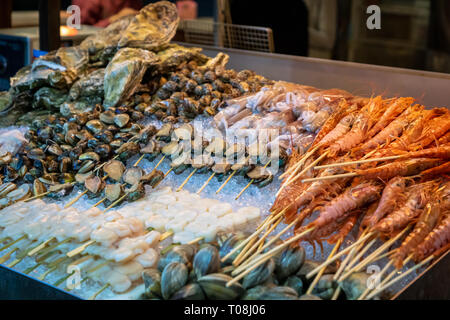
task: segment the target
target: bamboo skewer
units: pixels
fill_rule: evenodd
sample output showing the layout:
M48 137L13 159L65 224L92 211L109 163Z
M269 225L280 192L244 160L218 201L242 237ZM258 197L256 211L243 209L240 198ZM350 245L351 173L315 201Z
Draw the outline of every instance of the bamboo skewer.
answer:
M297 235L280 245L276 247L254 260L253 264L250 266L243 272L228 282L226 285L228 287L235 283L244 277L253 270L268 260L273 256L283 249L307 234L313 231L315 227L312 227ZM232 272L232 275L238 274L240 272L239 268Z
M326 266L324 266L317 274L313 281L306 292L306 294L310 295L317 284L319 280L322 276L326 269ZM338 240L338 241L330 253L327 259L327 260L333 257L337 251L340 247L343 239L342 238Z
M95 243L95 241L94 240L90 240L88 241L77 248L67 253L68 258L69 257L72 257L81 253L89 246Z
M365 259L359 263L359 264L352 268L338 280L342 281L348 277L351 273L356 272L364 267L368 264L372 262L374 258L378 257L380 254L397 241L410 227L408 226L402 231L393 238L387 241Z
M51 251L53 252L49 252L42 257L40 261L39 261L34 265L28 268L22 273L27 274L28 274L35 270L37 268L45 262L45 260L49 258L57 253L57 251Z
M195 193L199 194L203 191L215 175L217 173L213 172L211 175L198 191Z
M372 298L386 289L395 283L408 275L424 265L431 261L434 257L433 254L418 264L413 267L409 269L405 272L397 277L393 279L370 294L367 297L368 300L372 299Z
M224 182L219 188L216 192L217 195L226 185L236 173L238 171L234 170L227 178Z
M25 239L26 237L26 235L23 235L23 236L7 244L0 248L0 251L2 251L9 248L15 244Z
M182 190L182 189L187 183L191 178L197 171L199 169L195 168L188 176L178 188L176 191L177 191L177 192Z
M95 300L100 293L101 293L108 288L109 288L110 284L108 283L106 284L99 290L90 297L89 300Z
M348 252L358 245L362 242L363 242L375 234L373 233L369 233L355 242L338 253L332 258L318 266L306 275L306 278L309 279L322 269L322 267L329 265L340 257Z
M324 180L332 180L342 178L355 177L360 175L357 173L355 173L351 172L353 173L348 173L340 174L325 176L311 178L303 179L302 182L303 183L319 181Z
M362 249L348 265L346 269L348 270L352 268L361 258L373 245L376 241L378 239L374 238Z
M233 263L234 266L237 266L249 256L255 249L257 250L256 254L260 251L257 247L264 243L264 241L267 237L278 225L282 220L281 216L275 223L271 225L263 235L263 236L258 239L241 257L235 259Z
M299 178L303 176L306 172L312 168L318 163L324 159L329 153L329 151L327 151L320 156L310 164L307 166L299 173L293 178L289 181L287 181L285 185L281 187L277 194L277 196L278 196L282 189L286 187L294 182Z
M318 170L327 168L331 168L343 166L347 166L366 163L384 161L391 160L395 160L403 157L405 157L400 155L398 156L392 156L376 158L366 159L354 161L343 162L324 165L314 167L314 170Z
M251 179L249 183L242 189L236 197L235 200L238 200L241 196L250 186L255 180L256 179ZM273 160L269 160L264 166L263 168L265 169L271 162Z
M19 249L20 248L16 247L14 248L7 253L0 257L0 264L2 264L9 260L11 258L12 254L19 250Z
M380 272L378 275L378 279L382 279L381 278L388 269L393 263L393 260L390 260ZM357 300L363 300L372 289L369 285L360 297L359 296Z

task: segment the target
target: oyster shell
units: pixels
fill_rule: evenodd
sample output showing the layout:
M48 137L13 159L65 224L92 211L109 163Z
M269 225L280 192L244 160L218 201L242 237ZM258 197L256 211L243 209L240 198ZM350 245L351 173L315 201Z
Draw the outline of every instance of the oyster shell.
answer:
M159 1L159 2L145 6L131 21L123 33L118 44L119 48L126 47L145 48L143 49L153 50L167 45L174 36L178 27L179 19L178 13L175 4L165 1Z
M154 53L143 49L131 48L121 48L116 54L110 62L105 70L104 87L104 106L108 108L113 107L122 102L126 101L135 91L142 79L146 71L149 66L156 63L158 59Z
M33 102L33 108L45 108L50 109L57 108L64 103L67 98L67 94L63 91L48 87L42 87L34 93Z
M69 92L69 96L72 100L76 100L82 97L100 96L103 97L104 91L104 82L105 70L104 68L100 68L82 77L74 83Z

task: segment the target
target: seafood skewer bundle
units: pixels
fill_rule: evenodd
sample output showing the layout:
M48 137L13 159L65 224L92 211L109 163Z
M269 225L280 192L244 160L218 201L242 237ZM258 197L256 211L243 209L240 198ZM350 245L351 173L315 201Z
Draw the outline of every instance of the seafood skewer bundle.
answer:
M439 141L450 128L450 115L447 109L425 110L422 106L413 105L412 98L404 98L384 100L377 96L362 107L334 114L328 122L334 122L334 127L322 127L325 132L319 133L310 152L304 158L292 156L285 174L285 179L266 225L266 229L282 216L293 228L297 235L289 240L301 240L320 243L326 239L333 243L348 236L362 217L361 227L366 238L380 237L390 243L402 236L410 225L415 226L407 241L395 256L395 265L400 268L406 256L413 254L414 261L419 262L431 255L445 252L448 248L445 220L448 210L437 214L435 206L423 214L427 201L440 201L439 207L445 207L448 199L435 192L440 188L447 189L448 178L434 179L448 172L449 149L447 145L440 145ZM253 258L237 262L244 265L239 271L250 271L249 267L264 259ZM360 263L341 277L346 278L354 271L360 270L364 264ZM350 127L344 131L337 128L340 123ZM346 121L349 116L354 118L353 123ZM395 156L394 161L383 156ZM358 161L362 157L372 161ZM435 225L438 218L443 224ZM311 158L316 152L321 156ZM354 165L359 165L360 169L354 169ZM355 172L346 173L347 169Z
M74 208L61 209L57 204L47 204L41 200L34 200L30 202L20 202L0 211L1 238L11 246L3 246L0 250L9 249L9 252L1 257L4 264L11 260L13 265L17 265L21 261L14 261L12 254L19 249L19 254L26 253L43 243L42 251L57 250L65 259L59 259L58 267L66 267L78 254L89 255L91 263L107 262L100 275L94 272L91 278L110 285L115 292L123 292L130 289L132 282L139 279L143 269L156 266L158 262L158 242L171 234L175 243L188 243L200 238L208 242L214 240L219 231L231 231L243 229L259 219L260 213L259 208L249 207L242 208L234 212L230 205L213 199L202 199L197 195L185 191L175 192L168 188L163 188L156 191L147 198L117 210L104 213L96 207L82 212ZM125 277L117 275L132 269L132 274L125 274L132 281L126 281Z

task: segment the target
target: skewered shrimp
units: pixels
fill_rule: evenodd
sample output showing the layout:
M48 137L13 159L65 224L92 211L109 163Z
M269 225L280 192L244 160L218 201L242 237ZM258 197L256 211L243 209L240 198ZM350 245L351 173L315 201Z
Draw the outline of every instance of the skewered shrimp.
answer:
M366 227L371 228L383 218L387 214L391 212L396 208L396 204L399 200L398 198L404 193L406 185L406 179L402 177L394 177L387 183L384 189L380 200L378 206L374 212L370 216L370 218L364 219L361 224L361 227L365 228Z
M413 230L407 237L403 242L397 251L394 258L394 264L397 269L401 269L403 265L403 261L411 251L420 244L433 229L436 225L440 215L440 211L439 204L436 200L435 202L428 204L426 210L423 211L420 217Z
M414 260L417 262L421 261L428 256L432 254L449 245L450 241L450 214L434 229L427 236L424 240L414 251Z
M435 159L419 158L417 159L413 159L393 162L388 164L377 167L362 170L356 169L355 172L359 175L364 177L367 179L375 179L388 180L396 176L409 176L416 175L420 173L425 170L438 166L442 164L442 159Z
M399 115L409 107L414 102L414 98L409 97L405 98L397 98L394 102L390 104L378 121L369 131L367 135L370 138L374 136L384 128Z
M439 166L431 168L422 172L421 175L421 181L425 181L436 177L442 175L446 174L450 174L450 162L447 162Z
M359 216L358 214L351 214L343 223L337 233L328 238L327 242L330 244L334 244L338 242L341 239L345 239L348 234L352 231L355 225L358 220Z
M411 150L419 150L426 147L432 143L436 141L450 130L450 116L447 111L443 116L435 118L429 121L426 128L423 131L421 138L415 143L408 148Z
M320 227L344 216L347 212L352 211L361 207L368 203L375 201L378 197L381 190L381 186L374 183L367 182L369 183L363 183L355 187L350 187L342 194L326 205L321 211L318 218L309 225L311 226Z
M396 231L403 228L411 222L418 216L420 215L425 204L431 195L430 189L430 185L426 186L424 184L420 185L416 185L411 188L413 189L409 191L407 200L399 209L395 210L380 221L374 226L374 230L378 231L384 234L390 235Z
M341 119L339 122L329 133L325 135L318 145L323 148L328 146L332 143L340 138L347 133L350 129L352 125L355 118L354 114L349 114Z
M330 157L335 157L337 154L348 151L355 147L359 144L365 139L368 127L369 115L365 112L360 112L357 116L354 122L351 130L346 134L333 143L329 148L330 152Z

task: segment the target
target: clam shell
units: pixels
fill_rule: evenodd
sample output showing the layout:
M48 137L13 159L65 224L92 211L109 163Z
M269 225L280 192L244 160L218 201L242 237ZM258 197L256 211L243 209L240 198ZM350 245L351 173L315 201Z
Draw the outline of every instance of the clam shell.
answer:
M89 191L95 194L96 194L103 189L104 185L104 183L101 178L100 178L97 176L92 176L86 179L85 180L85 188Z
M276 260L276 264L275 273L279 279L284 279L291 275L295 274L299 270L303 264L305 260L305 250L301 247L291 248L293 247L289 247L284 249L280 255Z
M145 270L142 275L144 283L145 289L145 294L147 298L159 298L162 296L161 289L161 274L157 269L151 268Z
M161 280L161 291L163 299L169 299L172 295L174 293L183 287L186 283L188 279L188 271L187 266L183 264L178 262L170 262L164 269L162 273Z
M278 286L270 288L269 289L260 295L259 299L262 300L297 300L298 298L297 292L293 289L289 287L283 286Z
M233 278L227 275L218 273L212 273L214 274L209 274L198 279L198 283L203 290L207 298L213 300L234 300L240 297L245 293L245 289L238 283L235 283L227 288L226 283L232 280Z
M194 259L193 264L193 268L196 276L199 278L205 275L218 272L220 268L220 258L219 251L215 247L211 245L207 245L198 251Z
M44 184L40 181L38 180L40 179L35 179L33 182L33 194L34 196L42 194L46 192L47 190L47 189Z
M339 284L340 286L349 300L355 300L359 298L364 292L367 288L371 274L364 272L360 272L352 274Z
M171 300L205 300L205 296L201 288L198 284L194 283L185 286L176 292L172 295Z
M253 270L247 275L244 277L243 282L243 286L246 290L253 287L264 283L269 279L273 272L275 268L275 262L271 259L259 266Z
M121 128L125 126L129 122L130 118L130 116L128 114L124 113L120 114L119 114L114 117L114 122L117 126Z

